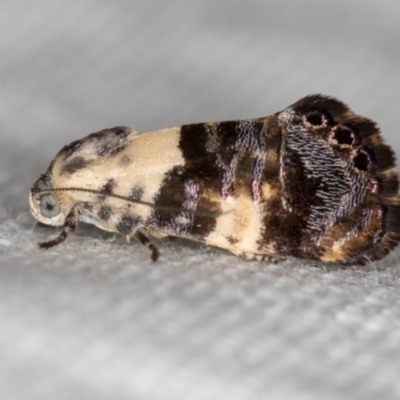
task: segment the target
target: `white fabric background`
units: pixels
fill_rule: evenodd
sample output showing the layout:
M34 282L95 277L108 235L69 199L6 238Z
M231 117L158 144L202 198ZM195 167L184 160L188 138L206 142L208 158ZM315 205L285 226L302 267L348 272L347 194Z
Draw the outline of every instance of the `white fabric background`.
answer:
M399 153L400 26L398 1L255 1L199 1L1 0L0 11L0 399L144 399L148 400L259 399L400 399L400 250L394 252L385 260L358 271L349 270L327 271L298 261L271 265L246 262L219 250L179 241L158 244L163 256L153 265L146 250L136 243L127 246L123 239L84 225L62 245L44 252L35 244L54 236L55 230L37 225L29 214L27 198L30 186L46 168L61 146L97 130L122 124L144 131L186 123L263 116L280 110L308 93L325 93L342 99L356 111L377 121L388 141Z

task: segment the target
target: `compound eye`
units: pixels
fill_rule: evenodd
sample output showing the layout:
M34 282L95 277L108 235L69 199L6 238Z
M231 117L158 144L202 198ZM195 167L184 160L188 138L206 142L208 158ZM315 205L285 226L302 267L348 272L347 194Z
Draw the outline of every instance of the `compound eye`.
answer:
M57 204L51 195L46 195L41 198L40 203L40 208L41 212L44 217L51 218L59 214L60 212L59 206Z

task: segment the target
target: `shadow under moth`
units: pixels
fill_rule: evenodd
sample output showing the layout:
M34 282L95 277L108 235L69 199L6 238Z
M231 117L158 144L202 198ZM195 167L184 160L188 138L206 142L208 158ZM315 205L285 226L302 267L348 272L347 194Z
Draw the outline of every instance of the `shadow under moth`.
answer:
M141 133L126 127L117 127L100 131L64 146L30 190L30 205L33 216L44 224L63 227L61 234L53 240L38 244L45 249L61 243L80 221L95 225L103 230L122 233L128 240L133 237L150 249L153 262L158 258L158 251L147 235L182 237L228 250L247 259L274 260L291 257L345 265L358 265L382 258L398 244L400 236L400 210L399 185L393 150L383 141L376 123L354 113L343 103L333 98L320 95L309 95L280 112L263 118L235 120L215 123L198 123Z

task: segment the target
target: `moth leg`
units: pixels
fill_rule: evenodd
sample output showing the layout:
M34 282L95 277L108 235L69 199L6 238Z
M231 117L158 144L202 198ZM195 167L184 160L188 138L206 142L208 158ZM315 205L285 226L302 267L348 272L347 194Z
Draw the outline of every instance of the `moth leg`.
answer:
M61 232L59 236L54 239L50 240L50 241L38 243L39 248L47 249L51 247L55 246L61 243L65 240L69 233L74 232L77 226L78 221L78 217L77 213L74 208L73 208L66 217L63 231Z
M134 235L135 239L137 239L141 244L145 246L152 252L151 257L151 258L153 262L157 261L157 260L159 256L159 250L141 231L137 230Z

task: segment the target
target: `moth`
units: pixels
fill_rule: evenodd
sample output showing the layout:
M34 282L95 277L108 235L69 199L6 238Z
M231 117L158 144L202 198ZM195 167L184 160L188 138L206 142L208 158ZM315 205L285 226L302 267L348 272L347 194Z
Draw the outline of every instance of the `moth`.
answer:
M280 112L263 118L244 119L213 123L198 123L141 133L124 126L103 130L71 143L62 148L43 175L36 181L30 192L30 206L33 216L44 224L64 227L59 237L38 245L45 249L61 243L76 228L79 221L95 225L101 229L122 234L129 241L133 237L150 249L152 261L158 260L159 252L148 236L169 236L182 237L227 250L248 259L277 260L290 257L336 264L355 265L381 259L398 244L400 236L400 213L399 180L395 168L395 155L385 143L375 122L354 113L343 103L333 98L321 95L309 95Z

